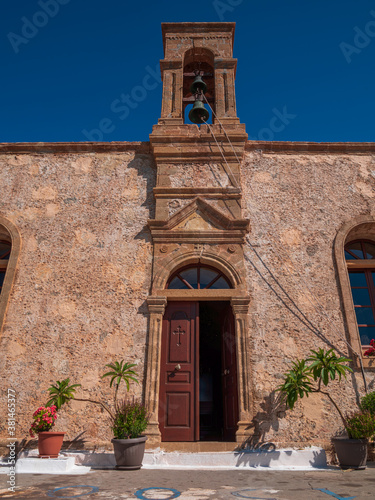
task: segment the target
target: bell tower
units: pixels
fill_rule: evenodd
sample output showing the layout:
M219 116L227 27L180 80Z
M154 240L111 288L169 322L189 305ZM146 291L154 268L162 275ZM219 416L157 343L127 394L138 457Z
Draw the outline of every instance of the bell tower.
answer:
M156 199L156 219L164 218L169 214L167 207L174 199L173 185L178 183L181 193L187 188L195 187L194 196L204 195L197 183L187 179L184 170L188 169L189 177L194 176L199 164L205 163L220 171L219 178L204 181L204 190L215 189L219 186L229 195L225 201L235 217L241 217L240 164L247 139L245 128L237 116L235 97L235 77L237 62L233 57L233 46L235 23L162 23L164 58L161 62L163 89L161 115L150 136L150 140L158 171L157 186L154 191ZM172 188L171 197L168 201L165 189ZM188 118L186 111L187 105L193 105ZM157 196L161 188L165 193L162 199ZM208 165L205 171L205 177L211 169ZM204 178L200 172L200 182ZM176 179L180 173L180 180Z
M235 79L237 60L233 58L234 23L162 23L164 58L161 62L163 89L161 116L149 137L157 171L157 182L154 192L156 204L155 219L148 221L153 243L153 271L151 292L147 300L150 314L146 384L146 402L152 416L147 432L151 443L161 443L159 408L166 404L159 396L163 382L160 377L161 365L162 328L166 306L175 301L225 301L233 312L235 328L235 345L230 345L236 352L238 380L238 420L235 424L237 442L245 439L250 429L252 401L250 356L247 337L248 333L247 313L250 300L247 288L243 249L246 235L250 229L250 222L242 217L241 192L241 163L247 139L245 128L237 116L235 97ZM229 289L170 289L168 280L178 270L191 265L204 266L221 272L231 284Z
M191 89L193 82L199 77L206 87L203 100L210 105L214 112L212 121L215 125L219 120L223 123L238 124L239 120L236 114L235 91L234 85L237 62L233 57L233 44L235 27L235 23L163 23L162 27L164 50L164 58L161 62L161 70L163 82L163 95L162 110L158 125L180 125L187 123L184 118L184 112L187 105L196 101L195 96Z

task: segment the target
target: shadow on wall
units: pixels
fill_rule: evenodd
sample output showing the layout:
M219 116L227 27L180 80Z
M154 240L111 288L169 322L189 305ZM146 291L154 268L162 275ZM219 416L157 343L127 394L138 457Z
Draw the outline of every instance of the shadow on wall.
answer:
M148 211L148 219L155 219L155 202L153 193L153 189L156 184L156 167L152 156L148 154L135 154L134 158L128 163L128 168L134 168L137 172L138 176L143 177L147 181L145 199L140 205L140 207L145 207ZM143 229L135 236L135 239L143 239L148 242L152 241L149 229L146 224ZM141 193L140 197L142 197Z
M236 456L237 460L236 467L243 467L301 467L305 468L316 467L321 468L327 466L326 458L326 454L324 450L294 450L293 449L278 451L274 450L262 451L244 451Z
M283 401L281 393L276 393L274 390L269 396L265 397L260 406L262 410L257 413L248 429L254 429L254 433L239 446L236 450L236 467L294 467L298 466L307 467L325 467L327 463L326 454L324 450L276 450L276 445L265 440L265 436L271 429L276 432L279 430L279 421L286 416L286 405Z
M279 430L279 420L285 417L286 413L286 404L283 402L281 393L276 393L276 391L272 391L269 395L265 397L263 401L260 405L262 411L258 411L254 417L251 424L246 430L254 429L253 434L238 447L236 451L241 452L251 451L268 452L276 450L276 444L265 441L265 437L271 428L276 432Z

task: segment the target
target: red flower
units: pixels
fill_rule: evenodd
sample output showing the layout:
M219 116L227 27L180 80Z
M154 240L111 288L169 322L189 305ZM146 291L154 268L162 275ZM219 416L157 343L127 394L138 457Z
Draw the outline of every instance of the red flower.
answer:
M364 352L364 356L369 356L367 357L374 356L375 356L375 347L371 346L373 347L371 347L367 350Z
M33 435L43 431L48 431L53 428L56 418L57 420L56 410L56 406L52 405L51 407L40 407L34 412L33 417L34 421L30 429L30 433L31 437L36 437Z

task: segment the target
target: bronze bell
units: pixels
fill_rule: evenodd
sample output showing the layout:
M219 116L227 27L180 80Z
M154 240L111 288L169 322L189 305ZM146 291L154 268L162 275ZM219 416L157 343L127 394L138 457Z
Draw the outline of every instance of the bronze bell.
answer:
M197 75L191 85L190 89L192 94L194 95L198 92L206 93L207 87L206 83L203 81L201 76L199 75Z
M209 112L208 111L204 106L203 102L199 101L201 100L196 100L193 106L193 107L190 111L188 116L190 121L196 124L200 124L204 123L208 120L209 116Z

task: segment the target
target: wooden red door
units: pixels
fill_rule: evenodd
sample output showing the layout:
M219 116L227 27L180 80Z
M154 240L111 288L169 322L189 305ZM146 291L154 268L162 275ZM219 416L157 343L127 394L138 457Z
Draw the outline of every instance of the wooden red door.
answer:
M238 415L237 369L236 346L234 318L231 307L229 303L223 317L222 330L222 372L223 406L224 428L224 441L235 441L235 434L237 429Z
M196 302L170 302L167 306L163 319L159 403L159 425L161 433L162 441L194 441L199 440L199 391L199 358L197 346L199 346L199 324L198 317L200 305Z

